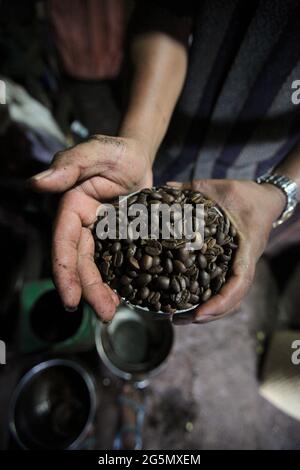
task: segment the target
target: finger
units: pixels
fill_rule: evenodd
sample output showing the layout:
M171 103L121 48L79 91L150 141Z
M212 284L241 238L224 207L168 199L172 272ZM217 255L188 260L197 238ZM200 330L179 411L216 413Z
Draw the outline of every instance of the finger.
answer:
M185 183L174 181L168 181L166 184L167 186L172 187L176 189L190 189L192 185L191 183Z
M80 301L81 295L81 289L79 277L77 269L77 250L82 226L80 218L78 214L69 210L64 209L59 211L54 232L52 251L52 258L54 281L63 303L67 309L73 309L77 307Z
M76 159L76 153L73 151L68 151L57 154L55 157L51 166L49 169L34 176L29 181L30 185L35 189L39 191L56 192L62 192L74 186L79 179L81 174L80 161Z
M110 321L115 313L116 306L119 302L118 298L108 286L103 283L98 269L94 261L94 241L90 230L86 228L82 228L78 248L78 259L77 266L82 289L83 296L103 321Z
M115 157L110 149L110 153L109 158L103 153L103 149L98 145L96 146L95 142L87 142L74 147L65 151L57 153L54 157L51 167L47 170L32 177L29 181L34 188L41 191L54 192L62 192L71 188L77 183L94 176L101 175L105 176L106 172L115 164Z
M203 316L197 317L197 316L194 318L193 323L198 324L203 324L215 321L221 319L225 317L231 316L239 312L241 307L241 302L234 307L225 313L221 315L213 316L215 315Z
M208 301L201 306L196 311L196 316L195 320L205 317L211 316L215 317L224 315L233 309L237 305L239 304L249 289L254 276L255 266L252 256L250 243L246 241L240 236L239 247L235 256L233 266L232 273L228 280L221 290Z
M81 287L77 267L78 247L82 225L89 226L95 221L99 203L78 190L72 190L64 195L61 201L58 212L53 233L52 258L54 281L57 287L58 291L65 306L69 309L77 308L81 295Z

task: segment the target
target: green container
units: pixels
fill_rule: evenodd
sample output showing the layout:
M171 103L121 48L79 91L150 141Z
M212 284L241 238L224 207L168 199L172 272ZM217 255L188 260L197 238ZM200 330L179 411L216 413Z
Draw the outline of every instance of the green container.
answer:
M83 351L87 351L93 348L95 343L95 336L94 331L96 323L96 317L92 309L83 301L75 312L66 312L63 307L59 298L53 282L48 279L25 283L20 296L19 343L19 349L21 353L31 353L45 350L56 352L70 352L74 353Z

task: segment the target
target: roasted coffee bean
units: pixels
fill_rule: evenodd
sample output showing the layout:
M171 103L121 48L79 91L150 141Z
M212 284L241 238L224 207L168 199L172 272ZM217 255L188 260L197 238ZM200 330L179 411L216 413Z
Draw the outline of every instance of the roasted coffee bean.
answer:
M178 273L184 273L186 272L186 268L183 262L179 260L174 260L173 263L173 267L175 272Z
M213 263L217 260L217 257L214 252L209 252L211 253L207 253L207 260L208 264Z
M118 251L114 253L113 260L113 266L118 267L122 266L124 258L123 253L120 251Z
M116 212L117 230L121 223L127 222L128 226L128 236L125 240L117 234L116 239L97 239L97 229L93 231L95 238L95 260L104 280L123 297L134 305L146 307L153 312L164 312L168 315L197 306L218 292L224 284L231 267L231 260L237 247L237 232L226 215L209 199L200 193L189 189L181 190L174 188L165 187L161 188L146 189L127 198L128 207L135 203L143 204L148 211L148 224L154 221L159 225L159 236L165 233L162 226L162 212L157 209L160 204L170 205L176 203L178 207L188 204L194 204L192 212L194 234L192 249L189 249L190 241L183 238L155 239L149 230L149 239L134 238L135 216L130 214L129 224L126 220L128 215L119 209L118 202L113 202ZM173 235L177 232L177 221L181 220L180 212L171 210L167 227ZM196 207L198 203L204 205L204 222L197 218ZM205 243L201 237L202 229L204 229Z
M186 269L185 275L189 277L189 278L194 280L195 275L197 278L198 274L198 270L199 271L195 263L194 265L189 268Z
M116 277L110 282L110 286L113 290L117 290L120 286L120 281L118 277Z
M103 260L108 261L106 262L110 262L112 258L112 256L110 252L108 251L104 251L106 252L103 252L102 256Z
M164 306L164 311L171 314L176 312L176 308L173 307L169 304L165 305Z
M140 264L141 269L145 270L146 271L150 269L152 267L153 263L153 257L149 255L145 254L141 259Z
M208 226L205 226L204 229L204 237L206 238L210 237L211 234L210 229Z
M145 273L141 273L135 280L134 282L137 287L141 287L145 286L151 282L152 278L151 274Z
M192 254L190 254L190 257L185 260L184 263L186 268L189 268L193 266L195 262L196 258L196 255Z
M131 269L129 269L126 274L132 278L134 278L138 277L139 274L135 271Z
M221 255L220 258L221 261L230 261L231 257L230 255L226 255L225 253Z
M120 251L122 246L120 242L117 242L113 243L113 244L110 250L112 253L116 253L116 252Z
M154 199L161 200L162 198L162 197L161 193L157 191L153 191L151 194L152 199Z
M133 292L133 288L131 284L127 284L129 285L123 286L121 287L120 292L123 297L127 297L128 296Z
M184 262L190 257L191 253L188 249L184 248L179 248L177 252L176 253L176 258L181 261Z
M115 275L112 270L109 270L108 274L106 278L107 281L112 281L115 277Z
M203 270L204 271L200 271L199 274L198 279L201 285L204 286L208 285L210 281L210 276L207 272Z
M161 310L161 306L160 302L155 303L152 307L153 311L158 312Z
M109 262L105 261L102 261L100 264L100 270L103 275L106 276L108 275L110 265Z
M199 194L195 193L195 195L194 193L190 199L192 203L193 202L194 204L198 204L202 202L203 197L202 194Z
M216 237L216 241L218 244L222 246L224 244L226 235L224 234L226 233L218 231Z
M186 284L185 278L183 277L178 276L177 278L180 285L181 289L182 290L186 289L187 285Z
M152 265L154 267L160 265L161 261L160 257L158 256L153 256L153 260Z
M160 242L156 240L148 240L148 242L146 246L145 247L145 252L150 255L153 256L160 255L162 251L162 246Z
M206 243L207 243L207 251L209 251L213 249L215 247L216 243L216 239L212 238L209 238Z
M205 254L207 250L207 245L208 244L204 243L203 244L200 251L201 251L202 254Z
M157 292L153 291L148 295L147 301L148 299L148 302L152 304L157 304L155 303L159 302L161 294L159 293L161 292Z
M236 243L232 242L231 242L227 245L232 249L237 249L238 247L238 245Z
M200 301L200 299L198 295L194 294L190 294L189 302L194 305L198 304Z
M176 294L175 297L175 301L178 303L185 303L189 301L190 296L190 292L187 290L183 290Z
M127 296L128 300L133 301L131 300L135 299L137 293L137 289L133 289L131 293ZM126 287L128 287L127 285Z
M132 282L132 278L129 277L125 275L122 275L120 278L120 284L123 285L127 285L131 283Z
M158 274L162 272L163 271L163 267L159 265L157 266L152 266L152 267L148 269L148 272L155 275L156 274Z
M186 241L182 239L168 239L162 241L161 243L163 247L168 249L169 250L178 249L186 244Z
M138 199L138 195L136 194L131 196L127 199L127 205L129 206L135 203Z
M142 287L142 288L138 290L137 295L139 298L139 299L143 300L147 299L150 293L150 289L146 286Z
M201 299L204 303L205 302L211 297L212 293L211 289L206 289L202 295Z
M168 274L172 273L173 269L173 264L171 259L169 258L168 257L165 261L164 268L167 274L168 272Z
M142 205L146 205L147 199L147 195L142 193L141 192L138 196L137 203Z
M199 287L199 283L195 280L196 281L191 281L190 284L189 289L191 293L195 294L197 291Z
M205 269L207 266L207 260L205 256L201 252L197 257L197 261L199 266L201 269Z
M95 246L96 252L98 252L99 255L100 253L103 249L102 243L98 240L95 242Z
M168 193L164 191L161 193L162 197L162 202L165 203L169 204L169 205L174 202L174 197L173 195Z
M237 233L236 228L232 225L231 225L229 230L229 234L233 237L236 237Z
M136 252L134 257L139 261L140 261L143 255L142 249L140 248L138 248Z
M222 275L223 271L221 267L220 266L216 266L214 270L210 273L211 280L217 277Z
M154 205L158 206L161 205L162 202L159 200L153 199L149 199L148 202L149 205Z
M223 230L226 235L228 235L230 229L230 225L231 225L229 220L227 216L225 214L224 219L224 225Z
M132 257L129 257L128 261L132 268L139 270L140 268L139 263L137 259L131 256Z
M183 278L185 282L186 288L189 288L190 286L190 282L191 282L189 277L188 277L184 275L182 275L182 279Z
M177 277L173 277L171 280L170 286L172 291L176 293L180 292L181 288L180 284L177 279Z
M170 284L170 278L167 276L158 276L157 281L156 279L156 284L159 289L166 290L169 288Z
M216 268L217 266L215 262L210 262L208 265L207 270L210 275L212 275L212 274Z
M212 289L214 293L218 293L221 288L223 284L223 281L221 277L215 277L217 278L213 279L211 283Z

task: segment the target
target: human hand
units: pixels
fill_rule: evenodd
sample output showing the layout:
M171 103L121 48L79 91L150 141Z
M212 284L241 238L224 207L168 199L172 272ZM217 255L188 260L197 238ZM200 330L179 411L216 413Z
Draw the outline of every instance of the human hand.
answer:
M91 230L95 221L100 202L147 187L152 187L151 155L146 151L146 147L141 140L130 138L113 137L97 135L92 137L86 142L55 155L53 162L49 169L31 178L31 184L37 191L52 192L65 192L61 200L54 228L52 252L52 259L54 280L65 308L73 311L78 305L82 295L103 321L110 321L120 300L108 285L103 283L99 272L94 262L94 242Z
M250 288L254 276L256 264L266 246L273 223L281 214L285 205L285 197L281 190L269 184L260 185L252 181L240 180L208 180L199 180L183 184L175 182L168 183L168 185L181 189L191 188L202 193L215 201L224 211L237 229L239 246L234 258L230 277L220 291L208 301L199 307L189 315L188 313L174 315L174 323L187 323L192 321L198 323L206 323L223 317L238 310L242 300Z

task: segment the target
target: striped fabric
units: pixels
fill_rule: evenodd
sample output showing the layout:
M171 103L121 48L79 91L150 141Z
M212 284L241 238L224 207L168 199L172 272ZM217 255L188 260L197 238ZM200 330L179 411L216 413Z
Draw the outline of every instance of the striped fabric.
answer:
M180 32L180 21L183 25L178 37L180 41L190 19L192 43L189 47L189 67L186 82L167 135L155 163L155 180L157 184L170 180L186 181L199 178L219 178L252 179L270 169L284 158L300 138L300 110L291 100L293 80L300 80L300 0L294 0L203 0L195 2L183 2L189 6L188 13L173 10L172 2L152 1L151 17L147 11L144 29L162 30L176 37L176 27ZM143 18L140 14L138 31L143 31ZM170 24L174 25L174 30L170 33ZM163 21L169 26L164 28Z

